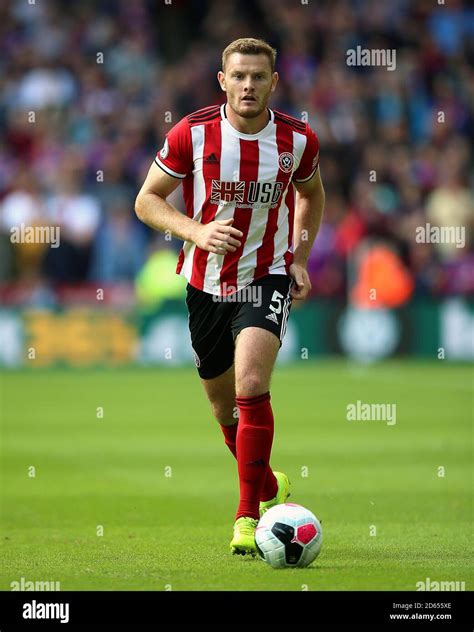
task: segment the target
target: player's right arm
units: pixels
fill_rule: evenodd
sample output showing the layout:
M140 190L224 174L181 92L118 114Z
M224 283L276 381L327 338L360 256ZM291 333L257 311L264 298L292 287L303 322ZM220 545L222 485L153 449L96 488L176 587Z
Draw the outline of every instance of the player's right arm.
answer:
M174 236L186 241L194 242L201 249L218 254L235 251L240 245L238 238L243 236L242 232L232 227L233 218L213 221L206 224L202 224L184 215L168 202L167 198L180 184L181 180L166 173L157 164L153 162L135 202L135 212L140 220L157 231L170 233Z

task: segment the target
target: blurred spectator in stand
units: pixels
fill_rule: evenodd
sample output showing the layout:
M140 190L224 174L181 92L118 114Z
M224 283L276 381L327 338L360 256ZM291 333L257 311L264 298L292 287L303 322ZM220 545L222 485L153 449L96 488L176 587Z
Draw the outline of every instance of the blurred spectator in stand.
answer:
M105 220L99 230L93 246L91 269L90 277L92 281L108 284L123 282L132 282L144 263L147 243L146 237L132 214L133 200L120 197L109 199L106 209Z
M14 0L0 6L0 137L0 188L2 257L0 279L7 285L33 272L34 259L16 261L4 218L27 216L41 206L41 221L61 225L61 247L43 249L45 283L130 282L143 260L138 256L156 243L154 232L136 223L131 203L168 131L180 118L196 109L226 100L216 80L223 48L234 38L250 35L266 38L278 51L276 67L281 79L269 106L308 121L320 138L321 172L327 195L326 213L309 261L314 296L347 297L347 270L361 239L377 237L392 247L413 275L416 295L442 297L454 294L472 295L473 223L473 149L466 139L473 135L472 47L474 10L461 0L452 0L443 7L423 0L408 2L350 2L343 0L303 5L285 0L174 2L171 8L144 0L107 2L65 3L49 0L31 4ZM428 222L435 226L465 227L466 247L457 249L452 243L428 244L415 242L416 229ZM357 47L396 50L396 67L347 65L346 52ZM181 191L174 192L171 202L183 212ZM171 266L173 253L166 251Z
M38 226L47 226L49 223L38 183L33 174L29 174L25 169L18 172L13 184L12 190L6 196L0 206L0 235L2 255L0 259L0 278L4 280L13 277L20 281L36 276L40 267L40 263L48 244L37 241L32 241L16 243L12 242L12 229L28 228Z
M445 163L440 167L439 184L428 196L426 204L426 218L429 223L437 227L450 227L457 231L462 230L464 234L463 246L453 240L435 243L435 249L441 260L446 261L459 260L469 248L474 222L474 196L465 185L460 172L463 162L463 157L459 154L464 151L464 146L458 147L451 144L445 151Z
M48 213L51 223L60 228L60 247L53 249L48 249L44 261L44 272L51 281L57 283L77 283L84 282L89 278L92 250L92 244L101 219L101 209L95 196L82 192L83 168L77 156L71 155L70 160L63 164L58 173L55 192L47 200Z
M138 303L144 311L153 311L159 308L165 300L184 300L186 283L184 279L176 274L177 253L172 243L165 234L158 234L151 240L147 259L136 277L135 286Z

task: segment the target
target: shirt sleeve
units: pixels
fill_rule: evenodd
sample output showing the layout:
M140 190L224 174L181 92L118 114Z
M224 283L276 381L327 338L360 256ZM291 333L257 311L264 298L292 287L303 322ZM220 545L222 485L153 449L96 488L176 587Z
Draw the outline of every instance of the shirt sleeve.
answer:
M183 179L193 170L193 156L191 134L189 123L186 117L178 122L167 134L162 149L156 154L155 163L168 174L179 179Z
M305 182L311 179L318 168L319 164L319 142L318 138L311 128L307 125L306 145L298 167L293 174L293 181L298 182Z

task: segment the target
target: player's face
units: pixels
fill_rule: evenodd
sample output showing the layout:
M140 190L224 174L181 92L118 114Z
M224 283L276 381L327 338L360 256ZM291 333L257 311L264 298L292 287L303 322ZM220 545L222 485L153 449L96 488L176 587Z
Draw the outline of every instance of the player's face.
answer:
M225 73L219 71L218 78L222 88L226 92L228 102L233 111L240 116L246 118L256 118L266 109L270 95L274 90L278 80L277 72L272 73L269 59L265 54L251 55L245 55L238 53L233 53L227 57Z

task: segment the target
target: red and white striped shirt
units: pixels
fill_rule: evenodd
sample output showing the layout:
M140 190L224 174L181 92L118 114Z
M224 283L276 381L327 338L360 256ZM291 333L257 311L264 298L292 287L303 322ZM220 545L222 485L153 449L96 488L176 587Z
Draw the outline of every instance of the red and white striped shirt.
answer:
M234 219L232 226L242 231L241 246L234 252L218 255L198 248L194 243L185 241L178 259L177 273L183 276L196 288L215 295L227 295L243 288L255 280L269 274L288 274L293 257L293 230L295 191L292 182L305 182L313 176L319 165L319 142L316 135L307 124L293 117L269 109L269 122L258 134L245 134L235 129L226 117L225 106L216 105L195 112L183 118L168 133L163 147L155 159L156 164L171 176L183 179L183 194L188 216L204 224L217 220Z

